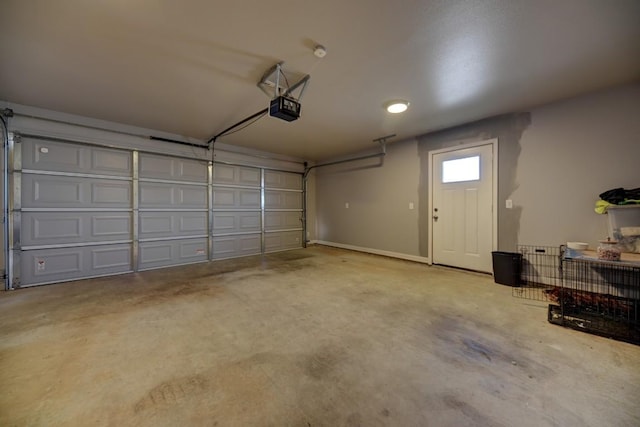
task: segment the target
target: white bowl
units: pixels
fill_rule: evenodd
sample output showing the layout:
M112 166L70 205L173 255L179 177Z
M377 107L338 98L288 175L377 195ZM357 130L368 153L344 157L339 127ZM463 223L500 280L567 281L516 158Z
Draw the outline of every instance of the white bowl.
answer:
M582 242L567 242L567 247L571 249L578 250L586 250L588 247L588 243Z

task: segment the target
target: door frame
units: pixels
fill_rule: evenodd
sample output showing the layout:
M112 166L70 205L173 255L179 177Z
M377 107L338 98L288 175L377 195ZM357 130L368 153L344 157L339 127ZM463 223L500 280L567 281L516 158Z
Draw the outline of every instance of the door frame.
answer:
M428 241L428 264L433 265L433 219L434 167L433 163L435 155L488 145L492 145L492 168L493 172L492 193L492 251L497 250L498 244L498 138L484 140L471 143L462 144L450 147L428 151L428 165L429 169L428 180Z

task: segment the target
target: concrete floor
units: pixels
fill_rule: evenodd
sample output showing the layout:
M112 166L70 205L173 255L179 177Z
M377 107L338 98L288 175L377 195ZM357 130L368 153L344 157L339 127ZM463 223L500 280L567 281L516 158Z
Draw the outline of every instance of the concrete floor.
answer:
M546 304L513 298L509 287L498 285L489 276L322 247L314 247L304 250L99 279L0 293L0 426L108 425L113 426L558 426L639 426L640 420L640 347L570 330L546 322Z

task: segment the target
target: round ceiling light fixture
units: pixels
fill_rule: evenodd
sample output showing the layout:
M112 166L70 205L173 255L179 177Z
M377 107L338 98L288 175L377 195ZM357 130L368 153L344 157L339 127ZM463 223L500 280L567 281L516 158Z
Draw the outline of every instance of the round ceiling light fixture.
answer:
M390 101L385 104L385 108L389 113L396 114L401 113L407 110L409 105L410 105L408 101L404 100L394 100Z

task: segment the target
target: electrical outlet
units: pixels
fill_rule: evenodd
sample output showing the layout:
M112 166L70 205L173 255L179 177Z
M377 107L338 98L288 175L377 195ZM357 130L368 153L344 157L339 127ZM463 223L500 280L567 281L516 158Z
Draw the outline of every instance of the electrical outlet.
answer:
M513 201L511 199L507 199L505 204L507 209L512 209L513 207Z
M349 208L349 204L347 201L345 204L345 208L348 209Z
M414 204L413 202L409 202L409 209L412 210L414 209Z

